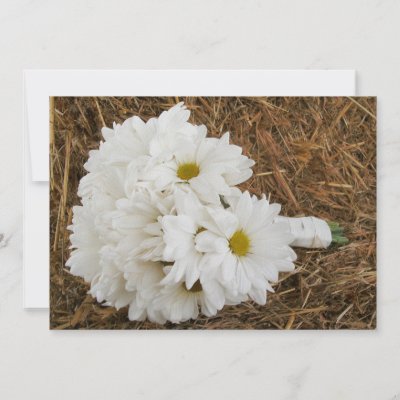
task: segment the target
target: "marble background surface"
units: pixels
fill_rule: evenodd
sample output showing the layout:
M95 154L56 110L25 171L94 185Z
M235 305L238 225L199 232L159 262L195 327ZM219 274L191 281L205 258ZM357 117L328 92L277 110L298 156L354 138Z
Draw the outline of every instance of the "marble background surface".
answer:
M400 6L399 0L337 0L333 2L317 0L290 1L222 0L162 0L130 1L85 0L77 2L42 0L3 0L0 6L0 286L0 399L176 399L226 398L264 399L400 399L400 255L398 251L400 218L400 152L399 125L400 53L398 49ZM358 95L377 95L379 100L378 149L378 330L368 332L49 332L47 312L22 311L22 262L21 258L22 222L22 72L24 68L268 68L272 69L319 68L355 68L358 72Z

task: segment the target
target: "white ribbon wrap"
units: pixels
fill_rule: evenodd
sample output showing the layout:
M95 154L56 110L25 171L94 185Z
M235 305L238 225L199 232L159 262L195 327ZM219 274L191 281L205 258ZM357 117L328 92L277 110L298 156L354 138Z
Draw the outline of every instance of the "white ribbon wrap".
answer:
M291 244L292 247L315 248L326 248L331 244L332 236L330 228L326 221L313 217L292 218L292 217L277 216L274 221L276 223L288 223L291 232L295 238Z

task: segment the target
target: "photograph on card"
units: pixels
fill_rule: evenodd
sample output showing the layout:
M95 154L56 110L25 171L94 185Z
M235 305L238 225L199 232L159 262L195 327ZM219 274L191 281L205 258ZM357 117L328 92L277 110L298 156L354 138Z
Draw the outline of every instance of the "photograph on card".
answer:
M50 97L50 329L282 329L299 330L376 329L376 97L181 97Z

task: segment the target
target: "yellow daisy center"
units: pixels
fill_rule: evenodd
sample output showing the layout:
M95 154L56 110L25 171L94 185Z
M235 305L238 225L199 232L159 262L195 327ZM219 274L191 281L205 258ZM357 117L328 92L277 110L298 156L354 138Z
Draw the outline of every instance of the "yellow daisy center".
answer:
M232 252L238 256L243 256L247 254L249 250L250 246L250 240L248 236L241 230L237 230L230 239L229 242L229 246Z
M187 181L193 178L198 176L200 171L199 167L196 163L192 163L188 162L190 163L184 163L179 165L177 171L177 176L181 179Z
M196 232L195 235L196 235L204 231L206 231L206 228L202 227L199 227Z
M183 284L185 289L189 292L193 293L197 293L202 291L203 289L201 284L199 280L197 280L190 289L187 289L185 285L186 284Z

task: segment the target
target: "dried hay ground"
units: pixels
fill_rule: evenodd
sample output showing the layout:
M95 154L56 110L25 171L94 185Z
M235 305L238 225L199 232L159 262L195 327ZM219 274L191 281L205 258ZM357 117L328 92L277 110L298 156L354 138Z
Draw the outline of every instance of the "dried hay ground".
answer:
M52 115L50 127L51 177L51 255L51 301L50 326L54 329L340 329L374 329L376 325L376 99L364 97L348 98L301 98L297 97L257 98L180 98L82 98L62 97L51 99ZM325 219L339 221L351 243L343 247L309 251L299 248L296 271L282 276L265 307L250 302L237 306L226 307L214 318L200 317L196 320L178 325L172 324L160 326L147 322L129 322L126 309L118 310L101 306L87 294L88 286L79 278L71 275L64 265L69 253L69 233L66 228L71 222L73 205L80 204L76 194L79 180L85 173L83 166L90 150L98 147L101 127L110 126L136 114L145 120L183 100L192 112L190 121L208 126L209 135L218 136L230 130L232 142L242 146L245 154L256 160L253 177L242 186L255 194L269 193L272 201L283 203L283 214L291 216L314 215Z

